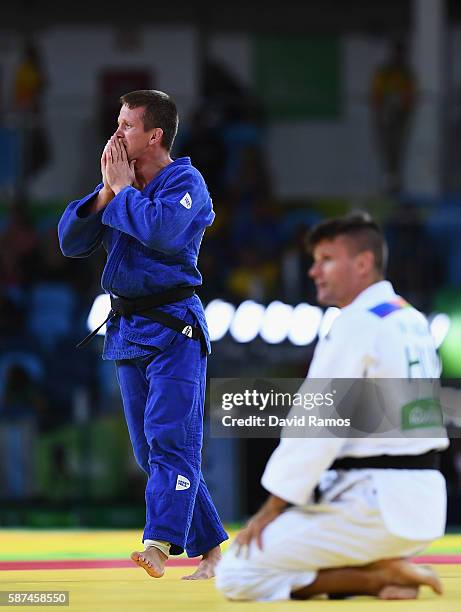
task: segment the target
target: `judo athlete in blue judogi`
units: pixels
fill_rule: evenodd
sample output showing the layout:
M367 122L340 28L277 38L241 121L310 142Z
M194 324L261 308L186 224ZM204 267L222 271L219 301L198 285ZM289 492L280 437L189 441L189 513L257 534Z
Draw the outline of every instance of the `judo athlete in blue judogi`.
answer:
M162 577L168 554L181 554L185 549L189 556L203 555L199 567L188 579L210 578L220 557L220 543L227 538L201 473L201 455L207 355L211 349L202 303L193 289L202 283L196 262L205 228L213 223L214 216L210 196L202 176L187 157L172 160L170 153L179 122L176 107L169 95L153 90L143 90L122 96L117 130L105 147L101 159L102 181L91 194L68 205L60 221L58 231L62 252L69 257L87 257L102 245L108 254L101 283L104 290L111 295L112 310L107 326L103 358L115 361L128 429L137 462L147 474L146 499L146 523L143 538L145 550L133 553L131 558L153 577Z

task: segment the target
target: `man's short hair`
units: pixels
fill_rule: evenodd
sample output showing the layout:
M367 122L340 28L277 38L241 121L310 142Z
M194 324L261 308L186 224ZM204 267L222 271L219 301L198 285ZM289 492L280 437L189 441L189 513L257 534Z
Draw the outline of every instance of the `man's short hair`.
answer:
M156 128L160 128L163 130L162 143L163 148L170 152L178 129L178 125L179 121L177 108L175 103L169 95L159 90L137 90L121 96L120 99L121 104L133 109L146 106L142 117L145 131Z
M311 254L316 245L325 240L331 241L340 236L347 236L356 247L358 253L366 251L370 251L374 254L375 268L383 276L387 265L388 252L388 248L382 231L378 225L371 217L368 213L357 213L341 217L337 217L321 222L312 229L308 237L308 249Z

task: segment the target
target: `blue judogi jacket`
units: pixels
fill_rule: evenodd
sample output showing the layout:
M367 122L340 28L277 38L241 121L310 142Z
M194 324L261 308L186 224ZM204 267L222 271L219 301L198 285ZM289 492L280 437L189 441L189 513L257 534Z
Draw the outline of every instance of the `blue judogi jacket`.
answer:
M63 214L58 226L59 241L63 255L71 257L87 257L102 245L108 254L101 282L104 292L129 298L146 296L179 286L201 284L201 275L197 267L199 249L205 229L212 224L215 216L207 187L201 173L192 166L189 157L178 158L160 171L141 192L130 185L121 190L105 208L97 213L83 217L79 216L79 210L102 189L102 183L90 194L69 204ZM128 359L149 354L154 347L164 350L177 332L145 317L134 315L128 318L118 316L108 322L103 354L103 359ZM202 303L196 294L190 298L159 308L183 320L193 314L203 331L209 353L210 343Z

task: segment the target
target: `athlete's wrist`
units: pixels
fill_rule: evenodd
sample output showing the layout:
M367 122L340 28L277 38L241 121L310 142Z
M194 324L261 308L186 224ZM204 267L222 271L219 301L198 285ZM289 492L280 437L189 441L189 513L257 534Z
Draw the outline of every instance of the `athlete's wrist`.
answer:
M288 506L288 502L274 495L270 495L266 501L265 505L266 509L272 512L276 513L280 513Z

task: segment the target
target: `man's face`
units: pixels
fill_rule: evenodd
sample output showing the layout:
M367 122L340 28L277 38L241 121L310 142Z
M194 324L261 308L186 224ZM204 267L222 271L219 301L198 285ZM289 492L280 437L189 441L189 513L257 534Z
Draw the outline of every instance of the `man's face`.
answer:
M142 118L144 113L145 107L140 107L132 109L125 105L121 107L118 119L118 126L115 135L122 140L125 145L127 151L128 157L130 161L140 158L143 153L147 150L153 130L144 131L144 126Z
M316 286L318 303L323 305L343 307L353 301L360 291L360 283L364 281L360 275L360 266L359 262L360 254L354 253L348 238L338 235L335 239L320 241L313 249L314 262L309 271L309 276L313 279Z

